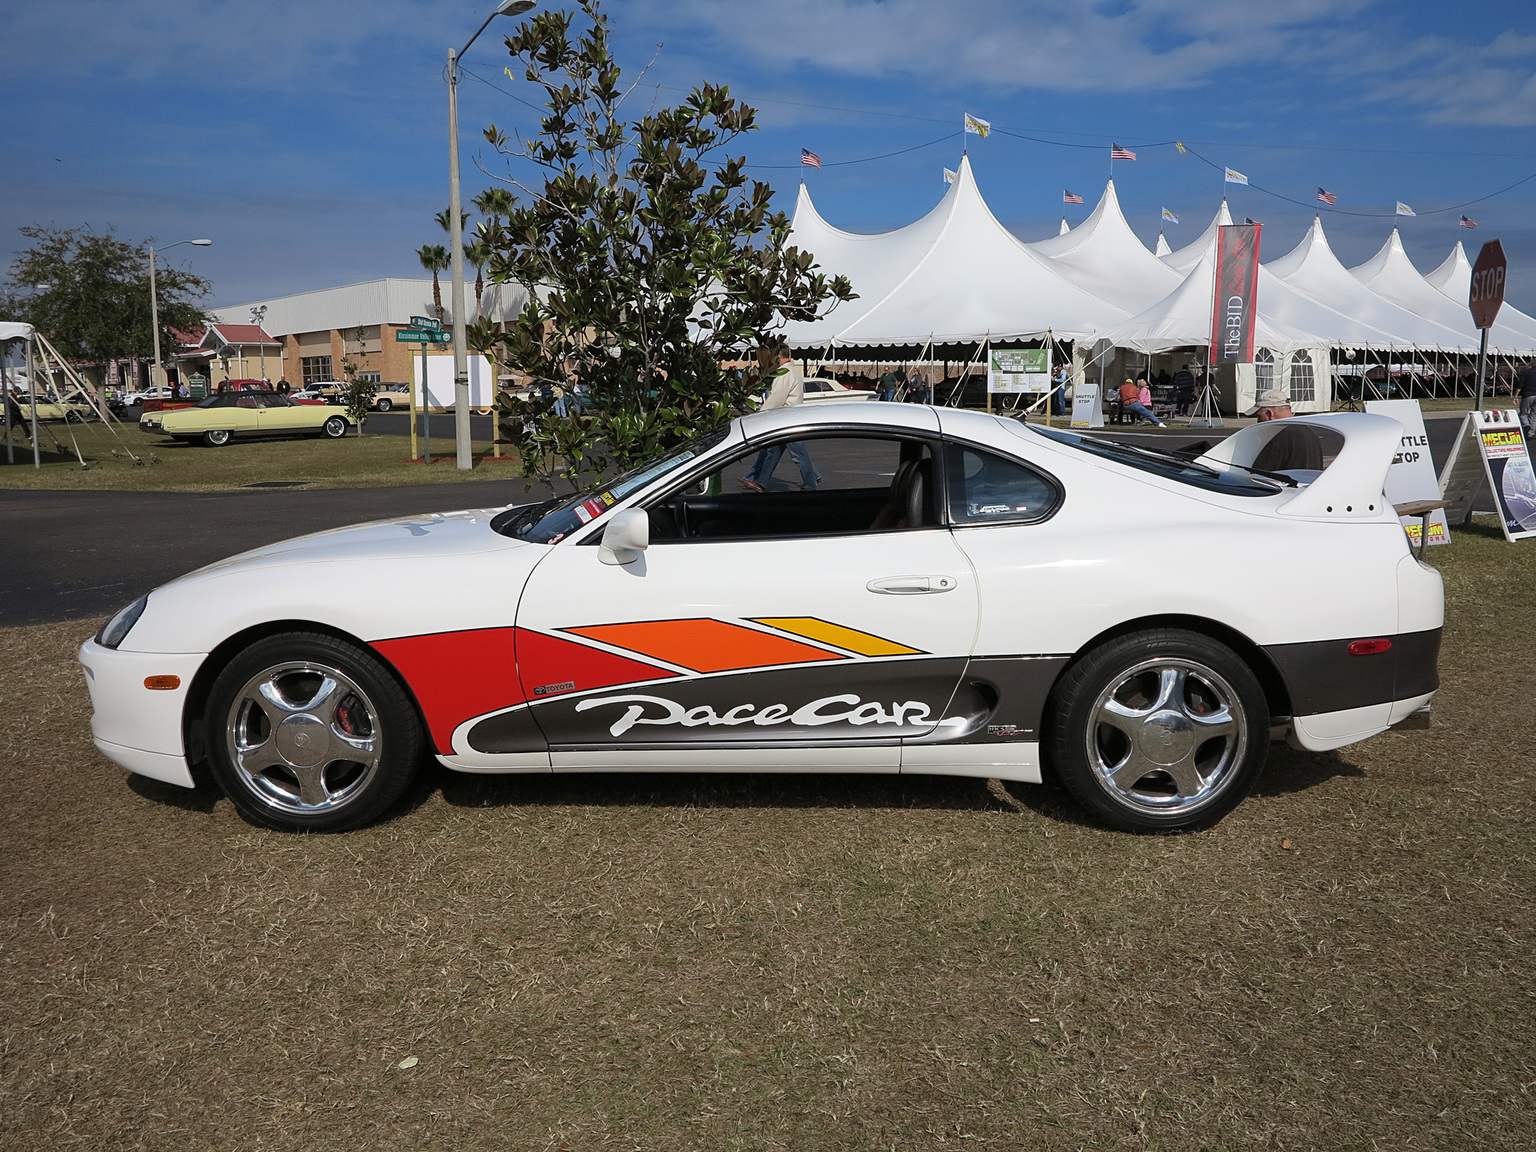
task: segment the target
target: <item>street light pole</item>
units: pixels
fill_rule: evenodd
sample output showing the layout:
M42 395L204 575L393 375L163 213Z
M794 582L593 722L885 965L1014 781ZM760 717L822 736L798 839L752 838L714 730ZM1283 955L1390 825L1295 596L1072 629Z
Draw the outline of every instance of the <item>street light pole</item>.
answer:
M458 53L448 50L447 65L450 183L449 227L451 260L451 282L452 334L455 386L455 418L457 465L458 470L472 470L471 418L465 313L465 293L457 106L458 61L497 15L516 16L535 8L535 0L503 0Z
M196 246L210 246L214 242L209 238L180 241L157 249L149 245L149 260L154 360L151 380L152 388L165 385L165 374L161 358L160 335L158 320L158 295L156 285L156 253L184 244L190 244Z

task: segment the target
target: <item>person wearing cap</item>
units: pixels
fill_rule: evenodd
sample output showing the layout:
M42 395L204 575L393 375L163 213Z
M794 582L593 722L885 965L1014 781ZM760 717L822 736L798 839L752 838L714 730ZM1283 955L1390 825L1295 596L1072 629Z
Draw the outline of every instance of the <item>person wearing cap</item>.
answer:
M1299 424L1283 428L1262 447L1252 464L1256 470L1273 472L1320 472L1324 466L1322 441L1316 430L1310 425ZM1293 417L1289 396L1277 389L1267 389L1258 395L1255 405L1246 414L1255 416L1258 423Z
M1145 419L1160 427L1165 426L1147 406L1143 404L1141 397L1141 386L1128 377L1119 389L1122 410L1140 419Z

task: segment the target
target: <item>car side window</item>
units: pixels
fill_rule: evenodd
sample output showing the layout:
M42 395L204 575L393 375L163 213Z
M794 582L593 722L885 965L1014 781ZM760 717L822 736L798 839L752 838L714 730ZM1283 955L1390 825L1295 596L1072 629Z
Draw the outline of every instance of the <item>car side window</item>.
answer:
M236 402L236 406L245 409L254 409L263 407L256 397L247 395L240 395Z
M1058 485L1028 465L973 446L951 443L946 446L950 517L955 525L973 525L1003 522L1035 522L1046 518L1054 512L1062 497Z
M648 509L653 544L715 539L761 539L838 535L932 527L939 525L934 451L926 440L893 436L847 435L773 441L754 445L706 477L696 477L686 489L658 498Z

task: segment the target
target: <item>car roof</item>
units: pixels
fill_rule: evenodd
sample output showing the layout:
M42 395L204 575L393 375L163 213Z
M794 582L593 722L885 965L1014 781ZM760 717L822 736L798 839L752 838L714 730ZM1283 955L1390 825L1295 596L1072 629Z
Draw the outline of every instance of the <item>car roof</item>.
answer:
M751 413L738 419L745 436L751 440L786 428L825 426L858 426L863 425L902 429L920 433L933 434L939 432L939 418L930 406L866 400L860 401L818 403L814 405L798 405Z

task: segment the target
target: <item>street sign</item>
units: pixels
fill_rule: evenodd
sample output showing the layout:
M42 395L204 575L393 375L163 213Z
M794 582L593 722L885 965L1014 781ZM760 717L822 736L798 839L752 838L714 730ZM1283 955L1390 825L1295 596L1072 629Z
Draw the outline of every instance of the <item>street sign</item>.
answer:
M422 316L412 316L410 320L410 326L417 328L435 330L441 330L441 323L437 320L433 318Z
M396 332L397 342L430 343L441 343L445 341L445 334L438 330L426 331L415 329L401 329Z
M1500 240L1494 239L1484 244L1473 268L1469 298L1469 307L1476 327L1485 330L1492 326L1504 299L1507 262Z

